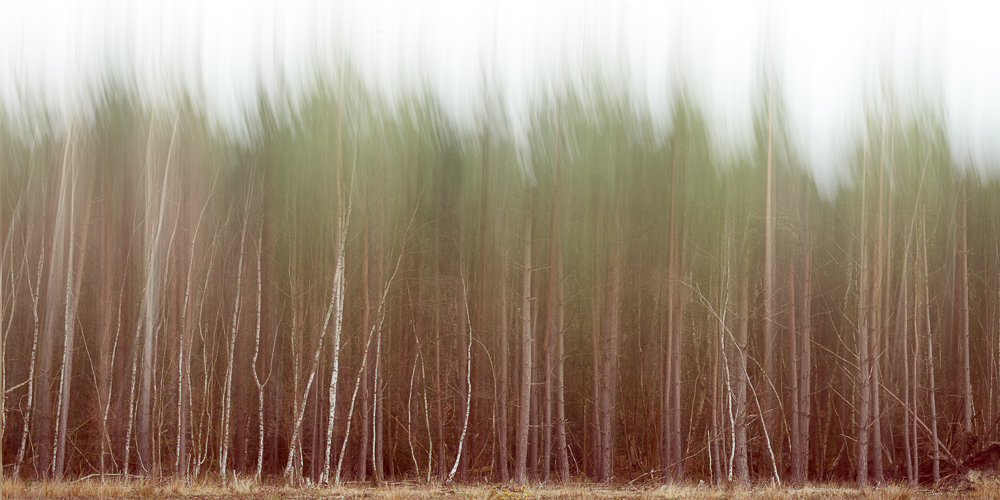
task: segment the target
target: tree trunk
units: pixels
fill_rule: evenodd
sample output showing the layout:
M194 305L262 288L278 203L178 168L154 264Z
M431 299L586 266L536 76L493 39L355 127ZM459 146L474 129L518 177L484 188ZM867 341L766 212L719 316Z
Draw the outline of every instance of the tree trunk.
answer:
M65 458L67 431L73 369L73 359L78 308L85 261L90 223L90 212L92 205L90 201L90 182L87 180L83 198L87 204L83 220L84 228L80 243L81 253L79 260L79 267L74 270L75 226L75 196L76 172L74 178L70 201L70 222L69 235L70 247L67 265L65 311L64 327L65 331L65 339L60 387L60 397L56 446L54 479L58 481L62 480L65 468Z
M617 374L617 363L619 336L619 289L621 252L621 194L615 193L615 214L612 222L611 249L608 255L608 278L606 298L605 327L605 337L602 346L602 368L600 400L599 408L600 414L601 459L598 480L603 482L610 481L614 475L613 460L614 455L613 416L615 401L615 389Z
M871 398L869 355L870 348L869 335L869 323L871 311L870 299L868 293L868 251L866 237L867 214L866 209L866 170L866 158L863 162L862 177L862 194L860 214L859 258L860 268L858 286L858 323L857 346L859 361L859 374L858 379L859 405L858 414L857 483L860 488L868 485L868 466L870 429L869 424L870 396Z
M531 404L533 338L531 320L531 277L532 215L531 211L532 199L532 191L528 186L523 239L524 247L523 256L522 301L520 313L521 319L521 376L516 451L516 459L514 481L521 484L526 484L527 480L528 438Z
M508 428L509 417L508 402L509 389L508 385L510 376L509 371L510 362L509 345L509 309L507 288L508 282L509 262L506 251L500 259L501 272L499 287L500 314L499 357L499 401L497 411L499 415L497 428L499 453L498 459L500 480L505 482L510 479L509 465L510 453L508 442L509 433ZM506 250L508 246L504 235L501 248ZM506 230L501 233L507 235Z
M969 295L968 256L968 239L967 197L968 173L960 173L959 210L961 221L959 228L958 247L958 255L961 278L960 295L960 303L962 319L962 364L963 376L964 428L967 433L972 433L973 401L970 364L970 318Z
M734 413L735 413L733 454L735 458L733 467L736 480L741 485L747 486L750 480L749 475L747 425L748 421L747 394L748 375L747 366L747 358L749 346L748 324L749 320L749 297L750 265L749 258L750 252L748 246L749 228L744 228L743 241L739 249L740 262L737 271L739 275L739 291L736 336L732 356L736 359L734 388L735 396Z
M807 221L803 277L803 289L801 297L801 356L799 362L800 377L799 388L799 419L800 417L797 461L801 475L800 480L804 482L808 481L809 465L809 452L810 448L809 435L811 408L811 368L812 320L811 311L812 289L812 233Z
M543 424L544 436L542 454L542 469L543 481L550 481L552 440L553 436L553 396L555 388L555 375L553 366L556 361L553 349L553 336L556 329L556 315L557 276L560 259L559 236L560 228L560 205L558 163L553 172L552 204L548 268L546 320L545 321L544 354L545 359L544 378L544 420ZM561 335L558 331L554 335Z
M232 409L233 382L233 376L235 357L235 349L239 327L239 322L241 314L242 294L242 280L246 241L246 232L249 221L249 212L244 214L240 236L240 251L236 273L237 273L236 285L230 335L228 341L228 347L227 364L223 388L222 415L220 434L220 456L219 460L220 478L223 485L227 485L227 475L228 459L230 448L230 433ZM245 207L248 211L251 205L249 193L248 193Z
M767 102L766 174L765 195L765 239L764 262L764 339L765 373L767 381L764 387L764 404L762 409L765 431L768 436L775 436L775 425L776 391L780 384L778 379L776 355L776 323L774 315L775 288L774 284L775 246L774 223L772 209L773 177L772 154L772 96L769 87Z
M795 283L794 266L790 258L787 265L788 298L789 378L790 391L791 421L790 440L792 479L793 484L804 484L804 476L801 463L798 458L801 448L799 441L801 436L800 431L801 419L799 404L799 380L798 367L799 359L796 322L797 305L795 291Z
M933 342L930 325L930 309L928 285L927 283L929 274L928 269L926 244L927 240L926 225L924 220L922 231L923 256L924 298L925 332L927 343L927 361L929 384L928 388L931 417L931 435L933 454L933 480L936 484L940 479L940 445L938 433L934 367Z

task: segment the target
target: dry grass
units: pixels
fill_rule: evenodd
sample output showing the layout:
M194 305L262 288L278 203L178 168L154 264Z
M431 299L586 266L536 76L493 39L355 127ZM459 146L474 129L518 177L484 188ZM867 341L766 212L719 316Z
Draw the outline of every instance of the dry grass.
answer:
M25 499L177 499L222 500L248 499L261 500L305 499L366 500L438 499L499 500L560 499L713 500L719 499L788 500L824 499L845 500L973 499L978 500L1000 498L1000 481L978 481L964 490L918 490L896 485L860 490L839 485L814 485L796 489L767 487L747 488L711 488L688 485L658 485L637 487L611 486L578 483L566 486L546 486L524 487L507 484L491 486L485 485L449 485L406 483L394 483L376 487L364 484L349 484L326 488L296 488L258 484L251 479L237 477L225 488L217 483L203 482L190 484L172 481L110 479L102 484L99 479L87 479L70 482L33 482L5 480L2 486L2 498Z

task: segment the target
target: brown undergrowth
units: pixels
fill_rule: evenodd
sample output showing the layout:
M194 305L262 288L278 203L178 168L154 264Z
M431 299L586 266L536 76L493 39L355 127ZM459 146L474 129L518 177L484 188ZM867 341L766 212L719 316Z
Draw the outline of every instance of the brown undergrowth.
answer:
M243 499L263 500L306 499L366 500L440 499L485 500L575 499L698 500L734 499L787 500L825 499L846 500L970 499L979 500L1000 498L1000 481L980 481L961 489L912 489L905 486L891 485L861 490L841 485L813 485L801 488L778 488L771 486L751 488L714 488L689 485L612 486L577 483L564 486L476 485L448 485L417 483L392 483L376 486L360 483L351 483L333 487L294 487L259 484L252 480L236 478L227 486L208 482L186 483L175 481L109 479L102 483L99 479L90 478L76 481L56 482L3 481L3 499L154 499L228 500Z

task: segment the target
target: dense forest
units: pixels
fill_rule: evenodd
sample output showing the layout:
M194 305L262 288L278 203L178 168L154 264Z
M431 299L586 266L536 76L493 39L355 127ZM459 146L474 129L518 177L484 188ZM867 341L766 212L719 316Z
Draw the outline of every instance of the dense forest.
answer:
M670 126L663 128L628 95L600 83L556 90L534 103L528 128L516 130L498 98L488 97L476 127L458 127L423 93L389 101L346 72L319 84L301 104L265 97L251 115L249 140L221 134L189 99L153 107L126 86L109 85L95 94L93 109L66 124L6 115L0 126L0 332L2 336L2 469L4 476L63 479L97 474L232 479L235 475L300 484L409 479L440 481L704 480L708 482L935 481L999 437L1000 380L1000 183L984 176L983 165L955 165L938 111L903 109L889 92L872 102L838 188L819 191L801 152L792 145L779 91L760 92L752 148L719 153L699 106L682 91L675 95Z

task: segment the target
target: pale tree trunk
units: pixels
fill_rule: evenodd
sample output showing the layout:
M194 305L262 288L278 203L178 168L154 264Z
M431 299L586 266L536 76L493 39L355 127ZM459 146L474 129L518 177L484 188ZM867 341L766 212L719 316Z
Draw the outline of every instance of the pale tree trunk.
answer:
M553 167L553 177L551 219L549 253L549 264L547 289L547 304L545 324L544 345L545 366L544 371L544 419L543 426L544 434L542 454L542 470L543 480L548 482L550 478L553 425L553 395L555 388L555 376L553 364L556 362L553 350L553 331L556 326L556 281L560 256L560 202L559 155L560 151L559 122L559 104L557 99L554 147L555 153L555 161Z
M434 327L435 335L434 342L435 364L435 401L437 440L438 457L437 464L437 475L440 481L445 478L446 470L446 453L444 431L444 418L443 407L444 387L441 380L442 370L441 357L442 343L441 334L442 322L441 271L441 257L439 253L435 258L435 302ZM436 247L440 253L441 245L440 230L438 231Z
M520 310L521 328L521 375L517 430L516 457L514 481L524 485L527 481L528 436L531 405L531 397L533 340L531 320L531 270L532 262L531 253L532 239L531 188L528 186L523 239L524 246L523 255L522 302Z
M164 220L167 209L167 199L168 181L171 170L171 159L178 130L179 114L175 116L170 143L159 189L159 199L155 206L155 212L151 213L154 194L152 148L147 146L146 174L147 178L147 218L146 222L147 268L142 321L143 329L143 364L139 407L138 454L143 471L148 473L153 460L153 393L155 353L156 322L160 312L165 263L169 249L163 248L161 240L163 234ZM154 129L151 121L150 128L150 147ZM155 217L155 222L150 217Z
M430 421L430 405L427 393L428 389L428 379L426 373L426 368L421 339L421 314L420 309L422 301L422 294L421 289L418 285L416 301L410 300L415 306L411 313L411 321L413 329L416 352L415 357L415 364L418 360L420 364L421 381L423 388L422 396L424 412L424 421L427 434L427 462L426 481L430 482L432 474L433 460L433 433ZM412 266L417 269L416 283L421 283L421 274L418 266ZM419 476L419 466L414 455L415 466ZM409 281L407 281L407 297L410 297L409 286Z
M291 329L289 336L292 363L293 407L293 415L299 415L306 403L304 396L300 390L301 373L302 341L301 335L302 325L303 293L300 289L300 279L298 267L299 259L296 242L297 234L295 222L292 220L289 238L289 267L288 271L291 308ZM297 435L289 441L289 463L295 462L295 466L290 469L286 469L286 480L293 484L297 485L302 476L301 453L301 437Z
M912 430L913 464L913 473L915 481L919 480L920 457L919 446L919 428L917 423L919 416L919 390L922 377L921 370L921 364L924 360L921 353L923 337L929 326L923 323L928 318L924 313L924 307L926 289L922 282L925 278L923 271L922 256L925 246L923 240L923 217L916 229L916 235L917 239L914 251L914 262L911 270L914 286L913 313L913 327L914 357L912 363L912 399L914 411ZM914 216L916 220L916 209Z
M463 279L463 293L465 308L465 324L468 325L469 336L466 347L466 386L467 392L466 396L464 421L462 430L458 445L457 455L451 470L448 475L447 482L451 482L458 470L463 454L463 449L468 430L471 404L471 352L473 340L472 336L471 319L468 306L467 288Z
M127 277L127 268L131 252L125 256L125 262L122 268L122 282L120 290L117 312L117 324L114 339L110 349L110 358L104 370L104 379L101 385L103 390L103 396L99 396L99 402L101 409L100 439L101 443L100 456L100 471L102 483L105 479L106 468L105 461L105 456L111 444L111 438L108 432L108 419L111 403L111 394L113 379L111 375L114 369L115 360L122 326L125 282Z
M203 218L209 204L206 200L194 229L189 251L188 266L183 303L181 311L181 323L179 345L178 368L178 420L176 458L175 468L180 478L187 479L188 475L188 413L190 406L190 349L193 333L193 316L190 312L191 286L193 281L193 272L195 265L195 252L197 240ZM103 470L103 450L102 452L102 472Z
M234 303L228 347L227 364L223 388L222 413L220 436L219 469L221 481L223 485L227 484L227 470L230 445L230 433L232 406L232 397L233 389L232 385L235 356L235 347L240 324L242 297L242 281L246 243L246 234L249 221L249 214L251 193L247 192L244 218L240 235L240 250L237 268L237 276Z
M747 387L748 383L747 356L749 345L748 327L749 317L749 267L748 228L744 228L743 241L739 248L740 262L737 271L739 275L739 289L736 336L733 348L733 356L735 360L735 398L734 411L735 417L733 447L733 474L738 483L745 486L749 484L748 443L747 434L748 413L747 402Z
M321 335L320 344L317 349L313 364L313 369L306 387L307 394L316 370L321 350L322 340L328 328L332 316L334 334L332 339L333 355L333 364L330 376L331 380L328 395L329 408L326 444L324 449L323 466L319 479L320 484L328 484L332 443L336 412L336 400L340 366L340 358L341 338L343 327L344 294L345 284L345 261L344 254L347 232L347 220L351 214L348 208L346 217L339 220L338 251L334 281L334 288ZM301 412L296 427L301 427ZM291 465L290 460L285 473ZM292 434L297 434L297 428Z
M719 317L715 318L718 322L719 346L719 354L722 358L723 379L725 403L724 404L725 414L722 428L724 433L728 421L729 430L728 437L729 451L727 459L724 444L720 460L725 470L725 480L720 472L716 483L720 485L724 481L732 482L734 478L735 440L735 381L733 377L733 361L730 361L731 339L735 340L733 333L734 328L730 328L730 318L736 316L732 311L731 295L736 292L737 287L733 267L733 241L735 234L732 228L733 223L728 210L724 213L725 217L724 230L720 250L723 261L720 275L719 298Z
M721 340L724 334L724 318L722 323L715 323L716 330L712 336L712 368L711 372L710 413L707 432L709 459L713 483L717 485L722 484L722 457L719 440L720 434L718 409L720 400L720 394L719 390L720 378L721 351L723 344ZM728 269L723 269L720 273L720 285L717 291L720 300L725 291L725 274ZM724 231L724 238L728 236Z
M682 357L682 336L684 325L685 308L687 303L687 296L682 278L684 274L684 244L685 234L682 227L678 227L679 235L676 252L676 271L675 294L676 308L674 313L672 360L671 364L672 374L672 395L673 399L672 414L673 422L672 433L673 457L675 480L683 480L685 473L685 460L682 451L683 446L681 421L682 413L682 383L681 379ZM616 293L621 293L616 289Z
M0 488L2 488L3 480L3 438L6 428L6 362L6 347L17 307L17 288L15 284L13 260L10 249L13 238L15 224L20 218L26 195L27 190L20 195L15 209L10 220L0 255ZM11 292L10 303L11 315L4 327L3 320L6 315L6 300L3 293L5 280L5 265L8 260L8 254L11 262L10 275ZM20 282L20 278L28 267L27 259L29 237L24 241L23 256L18 274L17 282ZM31 293L30 270L27 284ZM32 381L30 377L25 383L30 387ZM28 188L30 188L31 180L29 175Z
M871 406L872 474L874 483L881 484L883 476L880 391L881 361L881 340L888 321L887 303L888 289L888 260L886 231L892 226L886 223L886 187L885 176L886 170L885 133L885 116L883 112L883 122L881 128L880 153L878 187L878 208L873 279L873 295L871 299L872 322L871 351L871 380L870 384Z
M804 483L803 473L798 457L801 446L799 442L800 432L799 383L798 365L799 361L796 322L797 305L795 291L795 279L793 262L790 258L787 265L788 293L788 300L789 376L790 394L789 398L791 409L790 447L792 458L791 462L792 474L792 483L799 484Z
M59 316L60 288L57 284L64 278L67 248L73 243L66 241L69 205L69 192L72 182L70 178L70 166L73 132L72 128L68 131L64 149L58 191L57 206L52 233L51 246L52 250L46 285L45 315L40 339L39 368L37 381L38 413L38 434L35 452L37 463L36 473L43 475L51 475L53 468L54 441L53 406L51 389L52 381L52 365L55 352L55 340Z
M258 448L255 478L258 483L262 480L262 472L264 448L264 387L267 381L261 382L258 372L258 362L260 347L260 339L262 320L262 277L261 268L263 241L259 241L257 247L256 277L257 279L257 301L256 299L257 312L254 353L251 365L258 394ZM261 237L263 234L263 220L261 226Z
M963 376L964 428L967 433L972 433L973 401L971 380L970 357L970 322L968 260L968 223L967 214L968 196L967 192L968 186L968 173L961 173L959 199L960 206L959 210L961 221L959 228L958 245L958 257L961 276L960 299L960 304L962 319L962 366Z
M209 404L202 404L200 409L197 427L197 437L194 451L197 457L193 466L192 476L196 477L200 476L201 467L208 459L210 448L209 443L213 418ZM214 351L210 354L209 344L204 334L205 330L201 329L201 345L203 374L200 398L202 402L209 402L214 400L214 396L211 391L210 378L210 373L214 371L214 364L210 365L209 361L217 357ZM203 324L205 304L204 296L207 292L215 261L218 233L214 233L208 252L210 256L202 288L202 299L199 304L199 324ZM190 372L191 357L188 357L188 366ZM193 408L190 417L194 421Z
M900 295L898 300L896 321L897 331L902 331L903 341L904 385L904 444L906 455L906 468L910 486L916 486L919 478L919 467L918 408L918 400L920 345L919 333L921 329L919 307L921 288L917 282L920 259L920 243L913 241L919 236L917 222L920 196L926 171L922 170L909 228L907 233L900 282ZM911 362L909 345L911 324L913 332L913 357ZM913 256L911 265L911 252ZM913 290L911 295L911 282Z
M33 403L35 392L35 372L39 343L39 332L41 324L39 318L39 299L42 271L46 256L44 240L40 243L39 258L36 273L35 284L32 288L29 276L29 291L32 302L33 325L32 334L32 345L29 364L29 373L27 381L26 405L27 411L24 416L23 426L20 444L11 477L19 477L23 463L28 442L33 412ZM27 252L24 258L27 259Z
M90 182L86 181L87 187L84 191L84 199L87 205L84 216L84 228L80 246L81 250L78 268L74 270L75 231L76 227L75 214L77 175L74 171L70 196L69 235L69 252L67 264L64 328L65 334L62 369L60 378L58 416L54 460L54 479L58 481L62 480L65 468L65 456L72 375L77 313L88 239L91 203L89 190Z
M810 444L809 435L811 408L811 368L812 320L811 311L812 289L812 231L807 221L803 277L803 288L801 296L801 342L799 366L799 372L800 380L798 388L799 392L799 434L797 460L801 476L799 481L804 482L808 481Z
M346 243L347 224L350 217L350 208L344 211L345 197L343 190L343 163L342 159L343 149L343 111L344 107L343 74L343 56L339 60L338 80L336 136L336 180L338 239L338 250L334 283L334 291L323 329L325 334L333 309L337 310L333 319L334 335L332 349L331 381L329 386L328 403L327 433L321 472L319 476L319 483L328 484L333 434L336 414L337 391L340 367L340 340L343 328L344 288L346 279L345 272L344 250ZM319 350L317 350L316 362L318 362Z
M468 453L462 453L471 445L466 442L472 406L472 400L471 396L472 386L471 372L472 368L471 347L473 341L471 315L469 311L467 287L464 276L459 275L462 282L462 298L464 305L465 313L461 312L462 304L456 304L455 311L458 316L459 328L458 346L459 352L459 365L464 368L465 374L458 373L459 381L459 392L462 396L462 403L460 407L460 413L465 415L462 430L459 436L455 460L453 467L449 472L447 482L451 482L454 478L456 473L461 481L466 481L468 476ZM460 274L465 259L460 255L459 260Z
M599 255L599 250L602 245L601 237L603 212L602 201L598 197L594 225L594 235L592 253L591 314L591 384L590 418L589 448L585 454L585 461L588 457L592 463L586 469L596 477L602 466L600 462L603 456L601 450L599 409L600 393L601 368L602 310L601 303L602 299L600 281L601 269ZM667 364L665 359L663 382L665 395L669 382L667 376ZM663 419L664 425L668 421L664 411ZM670 336L665 328L664 335Z
M926 242L927 244L926 221L922 220L922 243L924 247L922 252L923 262L924 312L925 318L925 332L927 343L927 360L929 383L928 391L931 416L931 434L933 454L933 480L936 484L940 479L940 445L938 437L938 433L934 367L933 342L931 332L929 295L927 279L929 275L928 268ZM921 215L925 220L925 214Z
M497 428L498 444L499 479L504 482L510 479L509 465L510 453L508 442L509 433L508 428L509 416L508 403L510 370L509 337L509 309L507 288L508 284L509 262L506 250L508 249L506 224L503 225L501 249L504 249L504 254L500 259L501 270L499 288L500 318L499 347L499 402L497 411L499 415Z
M375 367L373 377L373 391L374 403L372 409L373 418L372 427L372 464L374 479L377 483L381 483L384 478L383 449L384 408L383 404L384 396L382 386L382 337L383 329L380 322L376 332ZM380 220L383 227L380 229L377 260L378 272L378 282L380 286L386 286L384 268L384 253L386 242L385 237L386 233L385 228L386 221L385 210L385 198L384 194L381 198L380 211Z
M870 429L869 424L870 396L870 374L869 357L870 345L868 334L871 307L869 303L868 286L868 251L866 237L867 214L866 209L867 159L864 159L862 170L862 192L860 221L859 254L860 270L858 284L859 288L858 297L858 322L857 345L859 361L858 383L859 387L859 405L858 414L857 483L860 488L868 485L868 466Z
M0 255L0 489L3 484L3 438L6 427L6 372L5 353L11 325L14 318L17 305L17 295L14 283L13 262L13 257L11 257L11 314L5 328L2 321L6 315L6 300L3 292L6 279L4 275L15 225L15 221L19 220L21 210L26 195L22 193L18 200L16 208L10 220ZM23 259L20 269L21 274L27 266L27 260ZM27 255L27 247L23 252ZM26 383L30 385L30 380Z
M357 462L357 479L363 481L367 478L367 459L369 451L368 446L370 436L369 432L371 421L370 406L370 371L367 367L358 374L362 381L360 389L361 393L361 406L362 420L360 428ZM360 298L362 302L362 334L371 335L370 315L371 311L369 283L370 277L370 234L368 218L366 215L363 222L363 242L361 272L361 286ZM367 346L371 343L369 338L363 338L363 345ZM364 204L368 206L367 195ZM367 348L364 355L367 356Z
M556 419L556 442L561 482L565 484L570 481L570 475L566 425L565 404L565 306L562 259L560 257L557 270L558 274L557 278L558 294L557 301L558 305L557 326L557 349L556 354L557 360Z
M769 87L767 101L767 114L765 212L764 288L764 346L766 383L764 389L764 404L762 410L765 429L765 433L770 436L775 436L776 390L778 386L778 379L775 342L777 335L774 313L775 289L774 281L775 249L774 220L772 208L773 178L772 151L772 115L773 97Z
M908 236L902 269L902 276L900 282L900 295L897 307L897 315L896 319L897 331L901 332L903 345L904 393L904 420L903 431L904 437L905 461L908 483L913 487L916 483L916 479L913 450L917 443L911 442L912 436L910 431L911 425L911 412L915 411L915 405L911 398L911 388L915 383L911 367L909 342L910 328L909 313L910 309L909 286L910 271L909 261L910 251L909 244L912 234Z

